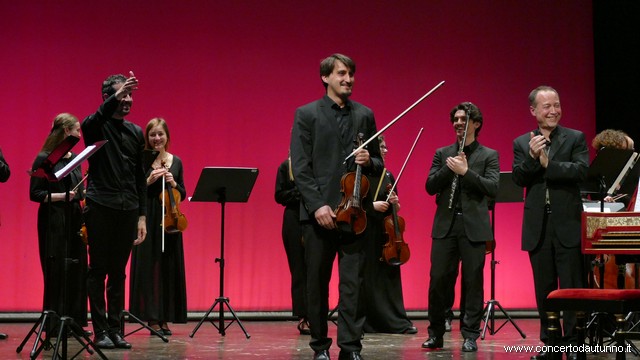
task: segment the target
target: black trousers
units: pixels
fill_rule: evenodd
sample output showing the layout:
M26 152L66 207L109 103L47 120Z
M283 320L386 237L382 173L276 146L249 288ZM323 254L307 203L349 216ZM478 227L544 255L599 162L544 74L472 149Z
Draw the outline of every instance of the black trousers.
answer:
M464 315L461 320L461 330L463 337L477 339L480 334L480 324L482 316L484 301L483 272L484 267L486 246L485 242L471 242L466 236L462 219L462 215L456 215L451 231L444 239L433 239L431 253L431 262L428 312L429 324L428 331L430 337L442 337L445 332L445 314L452 304L451 294L453 294L460 262L462 262L462 286L464 299L460 300L464 305Z
M299 318L307 318L306 289L306 285L307 273L305 259L305 252L302 237L302 228L299 219L299 207L293 207L291 208L286 208L283 214L282 237L291 276L291 285L292 313Z
M559 288L583 288L586 275L583 263L583 257L580 247L565 248L561 245L555 233L551 227L546 227L543 238L538 247L529 253L534 280L536 299L540 320L540 338L542 342L546 343L548 339L548 321L544 306L545 300L549 293ZM565 311L562 315L565 341L574 343L575 337L575 331L576 317L574 312Z
M337 342L342 352L349 352L360 351L362 347L361 340L365 318L362 303L360 297L363 282L364 254L362 247L362 241L367 237L363 234L357 238L341 236L336 230L330 231L323 228L316 224L304 223L303 230L305 245L305 256L307 264L307 312L311 333L310 347L315 351L328 350L332 343L332 339L328 337L328 317L329 307L328 303L329 287L334 259L338 254L339 282L338 323Z
M89 248L89 265L87 285L93 326L95 334L106 331L113 333L120 331L120 313L124 310L126 267L134 241L137 237L137 225L139 214L137 209L127 211L117 210L102 206L94 202L88 201L87 205L89 209L86 214L85 222L87 229ZM106 303L105 300L105 279L106 281Z

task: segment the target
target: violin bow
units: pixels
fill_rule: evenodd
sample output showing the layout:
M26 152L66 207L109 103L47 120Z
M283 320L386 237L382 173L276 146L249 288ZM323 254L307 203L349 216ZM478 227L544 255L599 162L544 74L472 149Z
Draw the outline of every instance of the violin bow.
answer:
M350 154L345 158L344 163L351 157L356 153L366 146L366 145L385 131L402 117L416 106L427 97L441 86L443 85L445 81L442 81L424 95L413 104L410 106L394 119L386 125L369 139L363 143L358 147Z
M416 145L419 139L420 138L424 128L421 128L418 133L416 138L410 150L400 171L397 178L396 179L392 186L391 190L390 190L386 200L388 202L390 197L401 177Z
M162 207L163 215L162 213L161 231L162 235L161 236L161 252L164 253L165 243L165 218L166 214L163 213L166 211L165 196L164 196L166 184L166 178L164 173L162 176ZM164 168L164 163L162 165Z
M80 185L86 180L88 176L88 171L85 176L77 183L75 187L71 190L72 192L77 190Z
M384 180L385 175L387 170L386 167L385 167L382 172L381 177L380 175L380 180L377 187L375 194L372 200L375 201L376 201L377 197L378 197L379 191Z

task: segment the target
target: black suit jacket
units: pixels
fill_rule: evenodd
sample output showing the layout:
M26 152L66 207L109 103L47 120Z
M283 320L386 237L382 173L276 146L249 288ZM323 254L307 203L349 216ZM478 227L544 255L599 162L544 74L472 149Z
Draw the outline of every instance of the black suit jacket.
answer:
M467 173L460 177L461 202L465 232L471 242L484 242L493 240L488 209L488 199L497 196L499 181L499 157L497 151L478 144L478 146L467 159L468 167ZM454 215L453 209L449 209L449 203L451 192L451 185L455 174L446 166L446 159L457 155L458 143L438 149L435 153L426 184L426 190L431 195L436 194L437 208L432 229L432 238L436 239L445 237L449 231Z
M529 251L534 250L538 245L543 235L545 215L545 194L548 187L551 212L548 223L554 230L561 244L565 247L580 247L581 231L581 220L582 204L579 186L586 178L588 167L589 155L584 133L575 130L558 126L551 134L551 144L549 152L549 163L546 169L541 166L539 160L533 159L529 154L529 143L531 135L527 133L515 139L513 143L514 155L512 178L516 184L526 189L522 230L522 250Z
M354 156L344 164L344 160L354 149L353 143L343 143L337 123L335 111L331 107L334 103L326 94L323 98L298 108L295 113L290 146L293 173L295 181L302 198L301 205L301 220L314 219L314 211L327 204L334 210L341 201L341 178L347 171L355 171ZM349 101L351 108L352 131L354 136L358 133L363 133L365 141L377 132L373 112L367 107L354 101ZM371 158L370 167L363 167L364 175L372 173L379 174L383 168L378 142L376 138L366 146Z

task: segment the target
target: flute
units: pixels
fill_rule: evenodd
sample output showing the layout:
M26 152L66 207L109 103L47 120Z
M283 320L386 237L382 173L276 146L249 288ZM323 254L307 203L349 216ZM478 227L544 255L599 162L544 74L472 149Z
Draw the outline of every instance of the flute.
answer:
M457 155L463 154L463 151L467 135L468 128L469 124L469 113L471 109L467 108L466 113L466 118L465 127L462 138L460 140ZM450 209L452 209L454 204L455 194L457 186L459 179L459 175L454 173L454 177L451 186L451 190L448 207Z

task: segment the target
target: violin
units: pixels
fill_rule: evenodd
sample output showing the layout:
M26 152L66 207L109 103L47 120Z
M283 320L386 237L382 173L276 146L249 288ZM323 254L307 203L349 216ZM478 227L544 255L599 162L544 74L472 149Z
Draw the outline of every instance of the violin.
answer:
M85 215L84 217L85 208L86 204L84 199L80 201L80 206L82 210L83 215L82 216L83 220L79 232L78 230L78 235L83 243L88 246L88 235L87 230L86 223L84 220Z
M383 254L382 258L390 265L397 266L404 264L410 259L410 251L408 245L403 238L403 233L405 229L405 221L403 217L398 216L396 207L394 204L390 204L392 210L392 214L384 218L384 222L385 232L387 236L387 242L383 248ZM387 185L387 190L391 193L392 184Z
M384 220L385 231L387 235L388 239L387 243L383 246L383 259L391 265L401 265L407 262L410 257L410 250L402 235L405 227L405 222L403 218L398 216L395 205L390 204L392 209L392 215L386 217ZM389 184L387 188L388 195L387 202L394 188L398 183L422 133L423 129L422 127L418 133L410 150L406 158L394 185ZM390 174L385 169L382 174L391 181ZM382 182L381 178L378 188Z
M180 194L178 190L172 187L164 179L166 187L160 195L160 199L162 202L164 210L163 225L165 232L171 234L181 232L185 230L187 226L187 219L181 212L179 208L180 198ZM161 165L166 168L164 160Z
M82 200L80 200L80 206L82 214L82 223L80 229L77 233L82 242L86 245L88 245L88 236L86 224L84 217L86 202L84 198L84 193L82 196ZM71 191L76 191L84 182L88 176L88 170L85 175Z
M362 206L362 202L369 190L369 181L362 173L361 165L357 165L355 172L350 172L343 175L341 179L341 192L343 195L340 203L335 211L336 219L336 223L339 230L359 235L364 232L367 224L366 213ZM357 141L358 147L363 143L364 134L359 133Z

